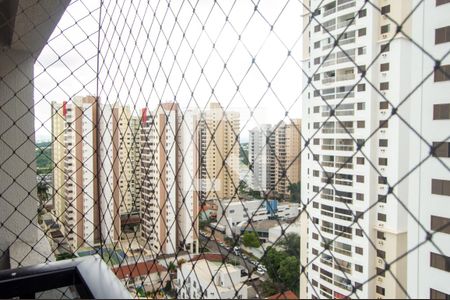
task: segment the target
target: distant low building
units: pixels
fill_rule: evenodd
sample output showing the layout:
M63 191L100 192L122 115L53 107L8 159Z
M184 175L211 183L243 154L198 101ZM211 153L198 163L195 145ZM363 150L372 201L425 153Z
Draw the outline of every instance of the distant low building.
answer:
M132 290L138 288L143 287L146 292L150 291L150 292L158 290L166 286L166 282L170 280L167 269L163 266L155 262L152 261L148 262L143 262L117 267L112 269L113 273L120 279L129 290Z
M249 222L255 222L273 219L286 220L295 218L299 215L298 207L299 207L297 203L290 203L286 202L280 203L276 200L235 200L221 201L217 212L217 222L225 227L225 232L227 236L232 236L232 232L238 227L244 223Z
M222 259L207 255L197 257L194 261L183 263L178 270L176 284L178 299L232 299L247 299L247 294L248 286L244 283L247 277L242 277L240 269L232 265L223 263Z

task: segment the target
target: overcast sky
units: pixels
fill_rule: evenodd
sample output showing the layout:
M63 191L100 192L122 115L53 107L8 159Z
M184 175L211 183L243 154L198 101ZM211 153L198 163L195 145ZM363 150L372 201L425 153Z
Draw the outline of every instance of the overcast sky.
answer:
M303 73L300 68L302 43L301 17L302 9L301 0L261 0L255 12L255 3L250 0L240 0L235 2L228 0L170 1L170 7L167 1L105 1L101 11L100 56L97 57L99 18L99 1L87 0L77 0L70 5L35 65L35 91L37 140L50 140L50 101L69 101L75 95L97 95L97 83L102 103L118 103L129 105L136 114L144 107L154 108L158 103L176 100L185 109L203 109L211 101L218 101L228 110L239 111L241 116L242 141L247 141L248 130L261 123L275 123L286 118L284 113L288 110L288 118L301 118L301 98ZM97 60L99 64L98 82L97 77ZM292 54L288 58L288 48Z

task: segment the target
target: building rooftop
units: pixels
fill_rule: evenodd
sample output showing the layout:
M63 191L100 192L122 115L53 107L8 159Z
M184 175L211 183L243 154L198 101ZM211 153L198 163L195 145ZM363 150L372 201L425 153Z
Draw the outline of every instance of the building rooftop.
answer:
M278 293L267 298L268 299L299 299L299 297L293 292L289 290L289 291Z
M123 279L127 277L132 278L149 275L154 273L167 271L167 268L157 263L152 261L153 262L144 262L128 265L123 266L112 269L113 273L120 279Z

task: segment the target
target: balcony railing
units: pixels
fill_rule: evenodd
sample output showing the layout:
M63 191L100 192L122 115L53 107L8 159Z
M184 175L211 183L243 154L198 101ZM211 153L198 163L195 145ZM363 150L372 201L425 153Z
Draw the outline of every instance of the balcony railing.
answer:
M64 289L69 289L70 292L65 291L66 297L70 294L77 298L86 299L131 299L131 296L124 286L100 257L96 255L90 257L67 260L14 269L4 270L0 271L0 299L17 297L21 298L32 299L41 297L48 298L59 298L58 292Z

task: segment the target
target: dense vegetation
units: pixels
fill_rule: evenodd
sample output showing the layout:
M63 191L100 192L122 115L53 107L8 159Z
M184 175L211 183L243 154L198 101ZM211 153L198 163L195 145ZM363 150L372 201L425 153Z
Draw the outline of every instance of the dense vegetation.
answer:
M53 168L51 143L49 142L40 142L42 143L37 143L35 152L36 154L36 162L37 174L46 174L51 173L52 168Z
M300 263L300 255L299 251L300 245L300 238L297 234L292 233L288 234L277 244L278 248L282 248L284 250L278 250L274 247L270 247L267 253L262 260L267 269L269 277L271 278L272 282L267 283L263 286L265 293L270 294L279 291L284 291L291 290L298 295L299 291Z
M249 247L253 247L255 248L260 247L260 244L258 236L256 232L252 231L250 231L245 232L242 239L244 246Z

